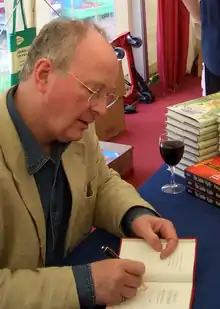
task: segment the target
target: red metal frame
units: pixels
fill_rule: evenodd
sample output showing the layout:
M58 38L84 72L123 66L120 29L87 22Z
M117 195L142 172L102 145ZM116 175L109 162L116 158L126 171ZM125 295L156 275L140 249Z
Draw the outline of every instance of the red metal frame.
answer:
M123 33L111 42L112 45L114 46L123 48L125 52L127 59L129 71L131 82L131 87L129 93L125 96L124 97L124 104L132 105L133 104L138 101L138 95L137 91L138 89L138 85L135 77L131 69L132 64L134 67L135 65L135 63L132 49L131 45L127 42L127 38L130 34L129 30L128 32Z

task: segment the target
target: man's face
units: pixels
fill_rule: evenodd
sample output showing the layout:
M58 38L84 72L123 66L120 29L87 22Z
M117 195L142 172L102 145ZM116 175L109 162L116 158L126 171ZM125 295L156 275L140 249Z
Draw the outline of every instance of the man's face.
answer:
M93 30L89 30L86 38L81 42L76 51L73 62L70 66L69 71L65 74L58 73L53 70L51 63L45 60L40 63L37 69L38 75L41 76L39 80L44 80L43 88L40 82L38 89L40 90L42 99L42 107L45 117L46 125L51 136L55 139L62 142L76 141L82 138L83 132L88 128L88 124L93 123L96 117L106 112L106 101L105 96L110 93L114 92L118 71L118 62L114 51L101 35ZM92 91L97 92L99 94L93 95Z

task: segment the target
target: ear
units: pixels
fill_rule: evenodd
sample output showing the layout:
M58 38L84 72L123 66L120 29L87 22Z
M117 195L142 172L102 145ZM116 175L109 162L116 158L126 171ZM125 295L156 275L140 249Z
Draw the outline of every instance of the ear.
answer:
M50 72L51 74L53 70L53 66L52 63L49 59L43 58L37 61L34 68L34 74L36 85L40 92L45 93L47 89L49 78Z

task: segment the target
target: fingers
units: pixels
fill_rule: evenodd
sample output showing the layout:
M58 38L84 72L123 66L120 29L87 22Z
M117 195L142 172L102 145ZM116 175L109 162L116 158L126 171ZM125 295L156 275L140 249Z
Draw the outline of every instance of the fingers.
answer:
M166 246L161 253L161 259L164 259L171 255L175 250L178 244L178 239L169 239L168 241L167 239L167 243Z
M160 231L159 232L161 233L162 237L168 240L173 240L171 239L178 240L178 235L177 237L176 231L171 221L167 220L163 220L163 222L160 228Z
M124 286L121 293L122 293L122 297L124 297L126 299L130 299L135 297L137 293L137 289L136 288L132 288L130 287Z
M145 265L143 263L135 261L127 260L123 260L123 264L125 272L127 272L129 274L137 276L143 276L143 275L145 272Z
M145 229L143 237L145 240L155 251L160 252L162 251L162 245L160 240L157 234L156 235L154 231L153 231L151 226L147 227Z
M160 232L162 237L167 240L167 244L165 248L163 250L161 254L161 258L165 258L172 254L175 250L178 244L178 237L176 233L175 229L171 221L166 220L161 227Z
M131 275L127 273L125 273L124 284L125 286L137 289L141 286L142 282L142 276L139 276Z

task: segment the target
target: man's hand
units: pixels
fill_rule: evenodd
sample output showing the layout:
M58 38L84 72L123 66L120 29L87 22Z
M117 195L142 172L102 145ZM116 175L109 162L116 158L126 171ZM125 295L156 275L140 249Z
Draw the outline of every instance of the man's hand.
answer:
M91 267L92 275L94 286L96 298L96 305L116 305L121 303L125 299L129 299L135 297L137 290L142 284L142 277L145 272L145 267L142 263L129 260L119 259L110 259L102 261L93 263L92 262Z
M168 220L161 218L156 217L149 215L144 215L139 217L132 222L132 230L135 234L137 236L146 240L147 243L153 247L156 251L161 252L161 258L163 259L167 257L174 252L178 244L178 238L174 227L172 223ZM167 240L167 245L163 250L161 242L158 236L159 234L162 238Z

